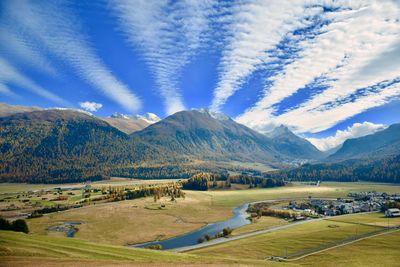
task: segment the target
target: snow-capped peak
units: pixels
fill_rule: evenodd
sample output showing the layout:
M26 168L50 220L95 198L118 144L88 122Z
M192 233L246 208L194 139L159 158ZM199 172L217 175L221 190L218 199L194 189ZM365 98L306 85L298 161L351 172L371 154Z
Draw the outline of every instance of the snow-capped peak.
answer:
M129 115L127 115L115 112L115 114L114 112L111 116L111 118L116 118L129 119Z
M142 120L150 124L156 123L157 122L161 120L156 114L152 113L146 113L142 115L136 114L138 115L128 115L119 113L115 112L117 113L114 113L109 117L114 118L125 119L138 120Z
M218 112L210 111L209 109L205 108L201 108L199 109L192 109L199 112L210 115L213 118L221 121L228 120L231 118L222 113Z
M148 113L150 112L146 113L143 115L143 119L149 122L150 123L155 123L161 120L156 114L152 113Z

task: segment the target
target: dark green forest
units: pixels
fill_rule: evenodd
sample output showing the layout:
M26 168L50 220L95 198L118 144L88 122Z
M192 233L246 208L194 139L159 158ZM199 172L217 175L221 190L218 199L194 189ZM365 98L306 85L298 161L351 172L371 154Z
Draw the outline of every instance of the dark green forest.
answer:
M400 183L400 155L397 156L385 158L378 160L367 159L363 160L349 160L337 163L305 164L301 167L283 171L278 171L264 174L267 177L295 181L339 181L344 182L367 181L375 182L396 183Z
M210 189L223 188L230 188L232 184L240 184L247 185L251 188L257 188L255 187L265 188L269 188L273 187L284 186L285 184L282 180L278 180L270 178L256 177L245 175L230 175L227 173L207 173L203 172L192 176L192 177L183 183L183 189L192 190L206 191Z

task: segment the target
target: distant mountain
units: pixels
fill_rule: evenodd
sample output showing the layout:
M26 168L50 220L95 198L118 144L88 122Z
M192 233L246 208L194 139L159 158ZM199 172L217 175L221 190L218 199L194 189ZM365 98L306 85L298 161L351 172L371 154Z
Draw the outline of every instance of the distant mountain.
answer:
M100 118L103 120L107 122L114 127L122 131L127 134L131 134L131 133L139 131L152 124L159 121L160 119L158 116L152 113L147 113L143 115L134 115L134 116L117 113L113 113L110 117L106 117Z
M160 152L138 140L134 140L127 135L99 119L82 112L67 110L43 110L16 114L6 117L0 118L0 181L59 182L68 182L81 181L85 179L101 179L108 169L154 159Z
M323 152L325 156L325 158L330 156L337 152L342 146L344 144L341 144L337 146L327 150L323 151Z
M112 126L127 134L131 134L131 133L139 131L150 125L148 122L141 120L137 120L129 118L111 118L108 117L104 118L100 118L110 124Z
M281 155L274 148L269 138L243 125L237 123L228 117L209 112L205 109L200 110L182 111L174 114L159 122L149 126L143 130L132 134L145 142L170 151L174 151L189 158L193 158L224 161L234 160L270 163L279 162Z
M346 140L343 144L341 148L335 153L328 157L328 160L333 161L343 160L350 159L373 158L382 158L395 155L400 154L400 124L394 124L389 127L383 130L367 136L351 139Z
M320 159L324 157L324 153L319 150L307 140L296 135L292 132L285 126L281 125L270 132L266 134L272 141L274 148L281 153L289 157L303 159Z
M29 107L21 106L9 105L4 103L0 103L0 117L3 117L12 115L18 113L28 112L42 110L41 108L37 107Z
M136 119L145 121L149 124L152 124L157 122L161 120L157 115L153 113L148 112L143 115L138 115L132 116L129 118Z
M299 137L283 126L276 129L268 135L264 135L236 122L224 114L212 112L205 109L178 112L157 123L152 125L141 131L133 134L145 142L186 156L190 158L196 158L220 161L228 161L233 160L247 162L258 162L270 164L277 164L288 163L301 159L316 159L322 157L323 153L321 152L305 139Z

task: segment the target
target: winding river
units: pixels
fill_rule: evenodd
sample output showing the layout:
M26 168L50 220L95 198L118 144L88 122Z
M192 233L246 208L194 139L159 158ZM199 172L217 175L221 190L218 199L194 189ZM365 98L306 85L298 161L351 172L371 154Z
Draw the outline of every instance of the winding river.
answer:
M207 225L189 233L172 238L164 240L159 240L130 246L135 247L146 247L157 244L161 245L163 250L168 249L173 249L198 244L198 240L203 237L207 234L213 236L218 233L222 232L223 229L228 227L234 229L240 227L244 225L250 224L250 221L247 219L248 215L246 212L248 204L244 204L238 207L237 207L232 210L233 216L227 220L210 224Z

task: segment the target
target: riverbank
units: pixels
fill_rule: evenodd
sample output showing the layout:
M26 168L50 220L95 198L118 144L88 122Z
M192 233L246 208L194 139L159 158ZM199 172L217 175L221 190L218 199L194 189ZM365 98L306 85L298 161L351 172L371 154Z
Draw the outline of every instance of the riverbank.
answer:
M251 223L248 218L249 216L246 211L248 207L248 204L244 204L238 207L237 207L232 210L233 216L226 220L208 224L196 230L173 238L164 240L157 240L150 242L134 245L130 245L133 247L146 248L152 246L158 246L164 250L171 250L182 247L191 246L199 243L199 241L207 235L211 237L221 233L225 229L230 229L234 230L240 227ZM203 242L206 243L211 242L211 241L204 240Z

